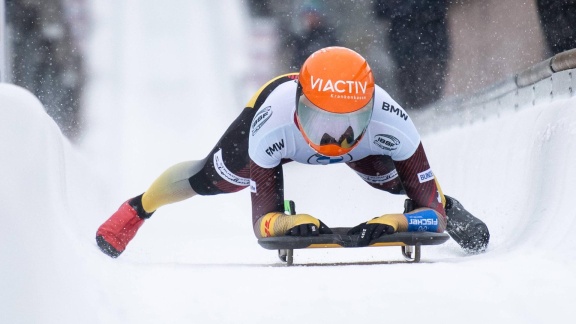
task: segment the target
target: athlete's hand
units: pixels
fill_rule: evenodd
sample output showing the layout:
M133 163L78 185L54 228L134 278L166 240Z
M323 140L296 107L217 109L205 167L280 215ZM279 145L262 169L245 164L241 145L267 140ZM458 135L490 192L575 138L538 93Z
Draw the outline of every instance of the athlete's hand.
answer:
M368 246L372 240L374 240L384 235L392 234L396 231L392 226L387 224L369 223L362 223L349 230L347 233L351 235L358 234L359 236L358 246Z
M348 232L349 235L359 235L358 246L368 246L373 240L377 239L382 236L392 234L396 232L398 228L398 221L405 217L401 214L388 214L383 216L375 218L367 222L358 225L350 229Z
M330 228L318 219L319 225L318 227L315 223L302 224L295 226L289 229L284 235L291 236L317 236L320 234L333 234Z

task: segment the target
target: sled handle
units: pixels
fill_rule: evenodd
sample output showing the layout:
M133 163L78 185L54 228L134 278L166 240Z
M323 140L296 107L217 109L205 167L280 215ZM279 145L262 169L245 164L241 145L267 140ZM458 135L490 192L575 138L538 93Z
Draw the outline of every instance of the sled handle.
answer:
M296 214L295 203L294 201L290 200L284 200L284 206L285 212L291 215L295 215Z

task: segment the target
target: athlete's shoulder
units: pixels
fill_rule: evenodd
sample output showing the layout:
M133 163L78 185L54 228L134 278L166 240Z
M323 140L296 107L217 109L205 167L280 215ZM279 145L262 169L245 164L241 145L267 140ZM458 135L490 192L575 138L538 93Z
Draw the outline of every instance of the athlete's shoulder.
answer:
M411 121L409 115L401 105L392 98L384 89L379 86L375 86L374 111L374 118L385 120L389 122L395 122L401 120L405 122Z
M414 153L420 142L420 135L409 115L387 92L380 87L376 85L374 104L374 109L371 122L368 131L368 135L371 141L371 146L375 153L389 155L392 159L397 161L406 159Z
M273 91L280 85L287 82L295 82L298 78L298 73L288 73L276 77L270 80L257 90L249 101L246 105L247 108L260 108L262 104Z
M287 158L294 150L294 134L295 130L294 119L296 86L297 74L290 74L274 79L262 88L254 102L253 109L257 109L250 126L249 143L249 154L252 160L262 167L268 168L276 166L283 158Z

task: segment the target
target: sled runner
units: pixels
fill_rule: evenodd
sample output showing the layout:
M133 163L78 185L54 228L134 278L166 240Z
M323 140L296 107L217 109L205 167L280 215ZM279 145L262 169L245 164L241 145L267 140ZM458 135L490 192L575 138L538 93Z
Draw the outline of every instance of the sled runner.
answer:
M293 250L297 249L320 248L352 248L359 247L359 235L348 235L347 233L350 228L331 228L333 234L321 234L317 236L309 237L282 236L262 238L257 241L263 248L271 250L278 250L278 257L290 267L293 263ZM403 255L407 262L415 263L420 261L421 257L421 246L426 245L438 245L447 241L451 237L446 233L422 232L399 232L382 236L366 247L400 246ZM288 200L285 204L285 210L291 214L295 213L294 203Z

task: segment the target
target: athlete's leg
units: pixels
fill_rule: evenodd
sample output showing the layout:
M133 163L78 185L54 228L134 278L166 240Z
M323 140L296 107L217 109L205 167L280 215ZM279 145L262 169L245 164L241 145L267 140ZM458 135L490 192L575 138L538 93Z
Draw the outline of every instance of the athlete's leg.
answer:
M245 108L240 115L227 130L210 153L203 160L182 162L171 167L161 174L144 193L128 200L98 229L96 239L101 251L115 258L124 251L127 245L133 238L145 219L149 218L159 207L195 196L196 194L205 195L212 195L239 191L249 185L249 172L248 138L250 123L257 110L250 108Z
M150 213L164 205L180 201L198 195L212 195L235 192L245 188L249 185L248 132L255 110L250 108L245 108L240 115L230 126L211 151L204 159L197 161L189 161L178 164L165 171L150 187L142 196L142 206L145 212Z
M250 171L250 161L248 153L248 146L250 125L254 116L269 94L278 85L290 79L294 75L290 74L273 79L259 89L249 101L241 113L226 131L209 154L203 160L185 162L171 168L161 175L143 195L141 201L142 208L145 213L150 213L164 205L186 199L196 195L214 195L224 193L236 192L245 188L249 185Z
M143 211L150 214L160 207L164 205L187 199L197 194L192 188L188 179L193 175L197 173L204 167L206 158L202 160L188 161L177 164L169 168L159 176L142 196L141 203Z
M203 168L193 175L189 177L189 182L193 190L200 195L214 195L222 193L227 193L236 192L245 188L249 185L250 171L250 159L248 153L248 145L250 124L257 109L249 108L245 108L240 116L231 125L206 158Z
M267 83L255 93L239 116L227 130L211 152L203 160L183 162L170 168L157 178L146 192L125 202L98 230L96 238L99 246L103 252L113 257L117 257L123 251L145 219L149 217L161 206L183 200L198 195L212 195L239 191L249 185L250 169L250 161L248 153L248 140L250 124L257 111L271 91L279 84L293 78L295 74L278 77Z

